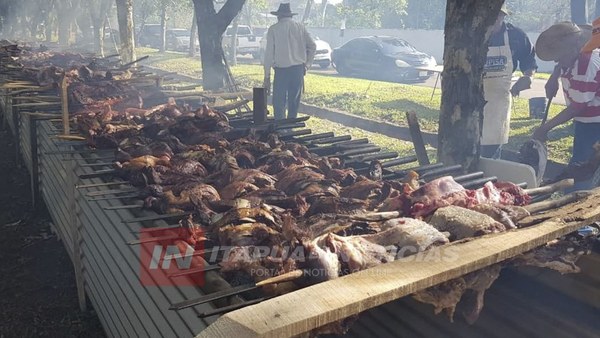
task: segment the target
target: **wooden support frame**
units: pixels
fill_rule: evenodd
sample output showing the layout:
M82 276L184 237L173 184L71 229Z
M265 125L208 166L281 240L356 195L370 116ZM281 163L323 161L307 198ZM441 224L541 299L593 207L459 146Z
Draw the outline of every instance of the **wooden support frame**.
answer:
M342 319L424 289L511 258L540 246L554 239L574 231L583 226L600 219L600 189L596 189L592 195L581 201L573 203L548 213L551 219L531 227L482 237L437 248L442 251L432 259L425 259L411 256L323 283L318 284L225 314L196 337L276 337L293 336L305 333L324 325ZM424 258L433 252L429 250L423 253ZM435 257L450 257L447 259L435 259Z
M419 124L418 119L415 112L406 112L406 117L410 132L412 141L418 161L420 165L425 165L430 164L426 149L421 132Z

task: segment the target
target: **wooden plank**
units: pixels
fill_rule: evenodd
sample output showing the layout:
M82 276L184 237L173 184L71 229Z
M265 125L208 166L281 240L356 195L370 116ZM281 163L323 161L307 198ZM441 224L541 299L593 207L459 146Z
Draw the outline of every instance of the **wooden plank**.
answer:
M430 164L425 145L423 139L418 120L415 112L406 112L406 116L412 141L417 158L420 165L425 165Z
M582 201L571 204L561 208L561 216L531 227L483 237L463 243L450 244L438 250L442 250L434 257L446 257L450 255L457 259L417 259L411 256L323 283L318 284L229 313L219 318L216 322L200 333L197 337L271 337L292 336L304 333L328 323L336 321L440 283L505 260L545 244L549 241L571 232L586 224L600 219L600 189L595 189L594 194ZM422 257L429 257L426 252Z

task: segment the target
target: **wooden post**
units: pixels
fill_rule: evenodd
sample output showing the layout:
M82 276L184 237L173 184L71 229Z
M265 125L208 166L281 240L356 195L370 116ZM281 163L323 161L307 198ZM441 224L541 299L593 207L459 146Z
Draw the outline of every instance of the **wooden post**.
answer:
M39 168L38 149L37 126L37 119L34 115L30 114L28 115L29 121L29 136L31 160L31 175L30 173L31 191L32 205L34 210L38 210L40 203L39 176Z
M266 106L266 92L264 88L260 87L253 87L253 116L254 124L262 124L266 122L267 109Z
M70 133L69 117L68 104L68 87L67 78L68 77L64 76L61 83L61 104L62 110L63 130L63 134L65 135L69 135Z
M415 112L406 112L406 116L411 136L412 141L419 164L420 166L430 164L430 163L424 143L420 129L419 123Z

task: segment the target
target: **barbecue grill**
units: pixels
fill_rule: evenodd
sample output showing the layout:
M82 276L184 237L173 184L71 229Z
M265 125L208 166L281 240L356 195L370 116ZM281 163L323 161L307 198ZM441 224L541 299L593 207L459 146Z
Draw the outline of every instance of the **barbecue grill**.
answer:
M447 267L432 265L431 269L440 269L445 273L434 275L431 271L419 270L422 274L396 285L383 285L376 283L366 270L271 299L244 299L239 291L250 286L233 287L215 271L206 271L207 287L141 287L138 274L139 256L138 235L143 229L172 226L186 215L160 215L138 207L129 183L113 178L114 151L90 150L82 142L64 141L55 136L62 134L59 104L54 111L48 109L42 114L26 114L32 106L17 106L25 100L19 95L4 95L2 101L4 119L18 140L16 148L32 178L32 187L35 200L44 200L75 267L78 285L94 306L107 333L112 336L190 336L200 334L204 336L238 334L276 336L302 333L329 321L340 319L421 289L475 270L533 248L600 218L594 203L587 200L582 206L586 212L567 206L563 212L569 219L557 217L537 227L525 229L519 235L508 233L497 236L512 241L493 245L489 238L474 240L465 244L464 253L475 252L491 245L496 248L467 266ZM281 139L306 145L312 153L322 156L339 156L359 174L367 171L372 161L380 159L385 179L400 179L413 169L426 182L449 175L466 188L479 188L486 182L498 180L481 172L465 173L461 166L438 163L418 166L416 156L400 157L394 152L384 152L366 139L353 139L349 136L331 133L313 134L303 124L304 118L268 124L264 128L294 130L281 133ZM237 129L254 128L252 114L231 117L231 125ZM370 297L347 288L347 298L333 299L352 282L362 292L373 292ZM331 302L318 305L304 303L317 293ZM398 272L396 262L373 268L382 272ZM337 305L335 313L320 313L332 303ZM300 302L316 313L312 317L309 311L296 309ZM217 319L221 315L239 308L243 309ZM357 330L366 330L359 322Z

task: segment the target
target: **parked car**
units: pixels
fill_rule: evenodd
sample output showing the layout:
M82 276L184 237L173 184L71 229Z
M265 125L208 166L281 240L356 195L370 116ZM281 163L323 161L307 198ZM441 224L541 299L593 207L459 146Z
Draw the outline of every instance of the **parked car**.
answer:
M434 73L420 68L434 67L437 63L434 57L419 51L405 40L396 37L384 36L366 36L352 39L340 47L334 49L332 53L332 61L338 73L344 75L356 75L362 77L393 81L425 81Z
M166 48L170 50L181 51L185 52L189 50L190 39L191 35L189 29L166 29ZM196 38L195 45L197 51L199 48L199 42Z
M146 47L160 48L161 42L161 24L145 24L141 29L138 39L139 45Z
M315 36L316 49L315 56L314 55L313 65L317 64L322 68L328 68L331 64L331 56L332 50L330 46L326 41L322 40ZM266 36L267 32L265 32L260 42L260 57L261 63L264 59L264 54L266 47Z
M237 53L242 55L247 54L251 54L255 59L259 59L260 39L256 37L250 27L246 25L237 25L237 43L236 47ZM234 32L234 26L229 26L226 31L223 38L223 48L226 53L228 52L231 45L231 40L233 36Z

